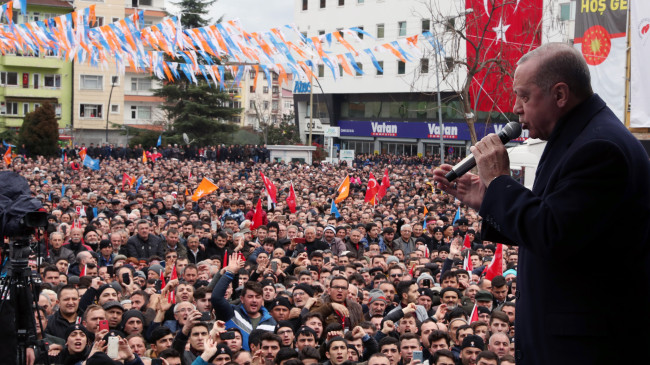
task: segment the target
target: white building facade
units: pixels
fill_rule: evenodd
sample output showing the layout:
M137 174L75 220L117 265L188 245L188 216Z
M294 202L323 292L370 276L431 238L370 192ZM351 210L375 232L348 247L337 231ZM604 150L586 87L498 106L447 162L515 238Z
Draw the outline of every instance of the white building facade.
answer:
M342 136L333 142L341 149L351 149L358 153L387 153L401 155L438 155L441 147L438 108L438 95L441 99L442 129L445 155L452 157L465 156L471 143L459 100L455 91L465 82L464 69L452 66L449 58L452 54L456 59L465 57L465 41L454 40L453 33L447 27L462 29L466 12L464 0L296 0L294 11L295 24L301 33L309 38L348 28L360 28L374 37L364 36L360 41L347 34L343 36L360 54L354 57L363 74L353 69L354 76L339 69L335 79L327 66L318 65L318 79L312 83L296 81L293 90L297 123L302 137L308 140L310 120L312 139L318 143L324 143L323 132L329 126L340 126ZM567 31L574 26L570 22L572 1L546 0L544 14L543 41L568 41ZM485 125L486 115L479 114L476 129L479 138L502 127L512 116L492 114L490 126ZM412 61L404 63L381 45L395 41L412 56ZM329 47L324 41L323 48L335 55L351 52L334 39ZM421 35L429 31L445 48L437 57L430 42ZM408 38L418 34L418 51L408 49ZM361 50L370 48L383 71L378 70L370 57ZM310 108L309 97L313 98L313 108ZM564 21L560 15L567 15ZM544 36L553 34L552 38Z

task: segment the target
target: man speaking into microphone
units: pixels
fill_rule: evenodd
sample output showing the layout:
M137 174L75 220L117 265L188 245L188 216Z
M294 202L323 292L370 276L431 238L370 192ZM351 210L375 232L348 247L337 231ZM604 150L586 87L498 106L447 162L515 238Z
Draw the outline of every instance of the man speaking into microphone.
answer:
M530 137L548 141L539 163L532 192L510 177L508 154L500 138L492 133L471 148L479 174L466 173L450 183L445 176L453 169L451 165L443 165L433 173L439 187L478 211L483 221L481 234L485 240L519 246L515 331L515 355L518 364L593 364L632 363L637 354L633 349L647 348L650 338L650 173L648 156L639 142L592 90L589 70L581 54L570 45L551 43L542 46L520 58L514 77L513 87L516 98L514 109L523 128L529 130ZM621 344L621 335L625 338L625 348L613 344Z

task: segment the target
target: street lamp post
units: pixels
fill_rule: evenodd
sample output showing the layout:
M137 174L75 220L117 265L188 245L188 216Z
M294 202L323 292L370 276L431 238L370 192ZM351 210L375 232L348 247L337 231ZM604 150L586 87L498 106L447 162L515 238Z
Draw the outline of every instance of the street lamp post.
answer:
M111 103L112 94L115 84L115 78L113 77L111 78L112 83L111 88L109 95L108 106L106 111L106 125L105 136L106 142L108 145L108 136L109 122Z

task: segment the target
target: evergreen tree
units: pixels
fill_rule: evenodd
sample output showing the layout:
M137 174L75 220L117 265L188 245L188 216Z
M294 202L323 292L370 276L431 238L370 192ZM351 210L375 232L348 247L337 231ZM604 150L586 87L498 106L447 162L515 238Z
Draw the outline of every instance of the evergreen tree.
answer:
M197 75L198 84L194 84L189 80L183 78L166 83L163 87L155 91L154 95L165 98L165 102L162 108L166 113L168 121L173 125L173 130L164 133L172 139L185 133L199 145L211 145L219 143L230 144L233 132L238 130L238 126L229 122L237 115L241 113L241 109L231 108L230 96L226 93L219 89L219 85L208 84L201 75ZM197 28L209 25L210 21L207 17L209 7L217 0L183 0L174 4L180 7L181 21L184 29ZM175 62L184 62L181 58Z
M58 145L59 134L58 131L59 126L56 118L54 106L48 103L45 103L33 112L26 115L19 133L19 145L24 144L27 150L33 156L40 155L48 157L58 156L60 152Z

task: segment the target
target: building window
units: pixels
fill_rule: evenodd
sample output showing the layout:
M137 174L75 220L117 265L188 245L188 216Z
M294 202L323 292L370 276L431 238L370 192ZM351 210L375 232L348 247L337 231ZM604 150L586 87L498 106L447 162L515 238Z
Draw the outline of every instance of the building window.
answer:
M338 0L338 5L340 6L344 6L345 4L345 0Z
M379 39L383 39L384 37L384 24L377 24L377 38Z
M59 118L61 117L62 109L62 105L60 104L54 104L55 112L55 117Z
M447 72L451 72L453 70L454 66L454 58L452 57L445 57L445 61L446 69Z
M263 104L263 108L264 110L268 110L269 108L269 101L264 101Z
M81 104L80 107L80 112L79 116L82 118L96 118L100 119L103 118L102 109L102 105L98 104Z
M325 33L325 31L323 30L319 30L318 33L319 37L320 35L324 35Z
M363 64L361 62L357 62L356 64L358 69L356 71L356 76L362 76L363 74Z
M26 115L29 113L29 103L23 103L23 113L21 114Z
M397 61L398 67L398 75L404 75L405 73L405 62L401 61Z
M320 7L321 9L326 7L326 0L320 0Z
M308 0L302 0L302 10L304 11L308 10Z
M41 104L39 103L35 103L34 106L34 111L36 111L39 107L40 109Z
M251 109L255 109L255 103L254 101L250 101L249 104L249 108Z
M38 89L40 85L40 74L35 74L37 73L33 74L33 87L36 89Z
M318 65L318 75L319 79L320 77L324 77L324 65Z
M149 77L145 77L139 78L135 77L131 79L131 90L134 91L149 91L152 87L152 81Z
M363 33L357 33L358 37L361 39L363 39L364 35ZM363 28L365 27L361 26L356 27L363 31L365 29Z
M81 75L80 80L80 89L91 90L103 90L103 76L99 75Z
M46 74L45 76L44 74L44 87L55 88L60 88L61 86L61 75L59 74L49 74L51 75Z
M249 92L254 93L255 91L255 87L254 85L250 85L249 90Z
M343 75L343 66L339 64L339 72L341 78Z
M422 24L421 22L422 28L421 33L427 32L431 30L431 21L428 19L422 19Z
M151 118L151 107L149 106L131 106L131 119L148 120L152 119Z
M272 101L272 111L277 111L279 108L279 103L276 99L275 101Z
M429 69L429 59L425 58L422 58L420 61L420 71L423 75L424 74L428 73Z
M120 110L119 104L111 104L111 108L110 110L111 114L119 114Z
M279 87L277 86L273 86L272 89L272 93L274 94L278 94L279 92Z
M406 21L401 21L399 22L398 23L398 36L406 36L407 32L406 27Z
M121 19L118 17L113 17L112 20L113 23L117 22Z
M381 69L377 69L376 71L376 75L381 76L384 74L384 62L382 61L378 61L378 63Z
M269 91L269 90L268 86L264 86L263 89L263 93L267 94Z
M4 72L0 72L0 85L4 85L17 86L18 84L18 73L16 72L8 72L2 71Z
M18 115L18 103L16 102L7 102L7 115Z
M456 17L450 17L446 19L445 26L445 31L448 32L454 32L455 30L455 23Z
M102 16L96 16L96 21L94 25L92 26L96 27L100 27L104 25L104 17Z
M575 20L575 0L570 2L560 4L560 20L563 21Z
M362 4L366 1L364 0L357 0L358 5L359 4Z

